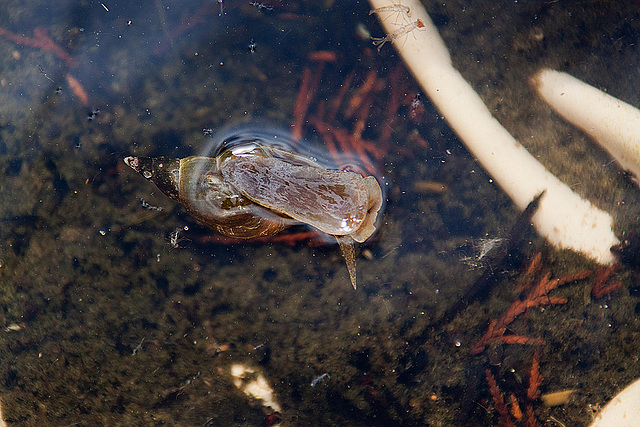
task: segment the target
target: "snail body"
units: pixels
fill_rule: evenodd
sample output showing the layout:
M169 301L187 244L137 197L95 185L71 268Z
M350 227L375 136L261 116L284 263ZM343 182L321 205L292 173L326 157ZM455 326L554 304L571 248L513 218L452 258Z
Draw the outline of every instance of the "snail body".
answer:
M336 237L345 256L352 283L355 289L355 252L352 241L363 242L375 232L377 219L383 200L381 188L374 176L363 176L354 172L327 169L311 158L299 154L280 146L270 146L249 141L221 148L215 157L190 156L183 159L131 157L124 158L126 164L152 182L166 195L182 204L195 219L225 235L237 238L251 238L275 234L292 225L303 223Z

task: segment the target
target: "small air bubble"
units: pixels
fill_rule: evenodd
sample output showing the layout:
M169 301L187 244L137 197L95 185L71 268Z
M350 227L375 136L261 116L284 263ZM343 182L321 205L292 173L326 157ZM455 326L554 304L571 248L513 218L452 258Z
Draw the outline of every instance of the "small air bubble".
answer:
M152 173L150 171L146 171L146 170L142 172L142 174L146 179L150 179L152 177Z

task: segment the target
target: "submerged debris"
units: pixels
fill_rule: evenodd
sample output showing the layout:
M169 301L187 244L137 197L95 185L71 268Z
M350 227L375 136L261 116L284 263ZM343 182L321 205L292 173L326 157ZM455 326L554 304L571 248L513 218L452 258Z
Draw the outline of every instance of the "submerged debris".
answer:
M310 387L314 387L319 383L326 379L330 379L330 376L328 372L326 372L316 377L311 381L310 386Z
M264 406L268 407L277 412L281 412L281 407L276 399L274 391L267 381L263 374L256 368L237 363L230 366L230 372L234 385L246 395L250 397L261 401Z
M502 238L482 238L472 243L473 255L460 258L460 261L467 265L472 270L483 268L487 266L487 255L493 250L500 247L499 246L506 240Z

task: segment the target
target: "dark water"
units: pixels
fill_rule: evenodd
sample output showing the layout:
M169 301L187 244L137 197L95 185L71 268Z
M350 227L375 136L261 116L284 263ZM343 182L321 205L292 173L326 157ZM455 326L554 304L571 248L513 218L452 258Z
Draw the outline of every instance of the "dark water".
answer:
M520 213L466 150L424 95L420 109L411 106L419 91L390 45L377 52L364 32L380 37L383 32L363 1L158 1L150 2L2 2L0 10L0 128L0 397L4 420L17 425L266 425L276 409L284 425L495 425L500 419L486 379L489 371L509 402L511 394L542 425L553 417L566 425L587 425L596 409L639 374L638 280L632 268L621 267L611 281L621 280L624 286L598 300L590 294L595 276L563 285L550 295L567 298L567 304L535 307L508 325L506 334L544 339L545 345L493 344L475 356L470 352L494 319L525 294L523 272L535 253L542 252L540 272L529 281L536 284L546 271L555 277L598 266L573 253L556 251L527 228L492 274L481 298L446 322L437 321L482 275L488 264L478 251L488 242L504 242ZM231 125L260 121L287 129L294 120L294 107L306 67L319 83L307 113L353 135L359 120L348 111L371 81L373 88L355 110L363 113L362 139L370 141L368 161L380 170L388 186L386 209L377 235L358 248L358 290L352 289L339 249L323 240L232 242L218 237L122 162L127 155L184 157L205 151L210 133ZM638 2L464 2L424 2L451 51L456 66L480 94L494 114L551 171L598 206L614 214L618 233L631 229L638 218L639 191L594 142L556 117L533 93L527 78L543 65L564 70L638 106ZM571 400L552 408L527 395L533 357L540 361L541 393L575 389ZM263 380L272 395L271 407L243 392L247 383ZM302 131L308 140L322 141L322 131L307 122ZM315 51L333 51L337 60L325 64L312 58ZM343 103L329 113L344 86Z

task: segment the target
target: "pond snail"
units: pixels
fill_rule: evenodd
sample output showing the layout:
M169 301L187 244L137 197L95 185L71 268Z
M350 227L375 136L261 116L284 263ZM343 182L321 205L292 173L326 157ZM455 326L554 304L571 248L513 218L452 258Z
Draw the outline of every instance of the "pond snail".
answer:
M344 255L352 285L356 288L355 252L353 242L364 242L376 231L376 224L383 202L383 194L375 177L347 171L326 169L313 158L299 154L280 142L276 145L256 137L219 144L214 157L193 156L180 159L165 158L125 157L125 163L145 178L153 182L166 195L182 204L193 217L224 235L245 239L275 234L292 225L303 223L335 237Z

